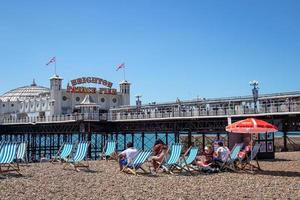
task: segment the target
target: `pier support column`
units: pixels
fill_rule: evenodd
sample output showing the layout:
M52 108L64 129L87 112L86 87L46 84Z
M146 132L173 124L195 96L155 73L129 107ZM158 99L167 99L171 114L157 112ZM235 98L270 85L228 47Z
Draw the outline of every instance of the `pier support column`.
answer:
M188 132L188 146L189 148L192 144L192 134L190 130Z
M92 150L91 146L94 145L92 143L92 139L91 126L89 122L88 124L88 133L87 138L88 136L87 140L91 143L90 144L88 147L88 156L91 160L91 150Z
M287 132L286 129L283 133L283 147L282 151L288 151L287 142Z
M287 142L287 136L288 132L287 123L289 122L285 121L283 123L283 128L282 126L283 130L283 147L282 151L288 151Z

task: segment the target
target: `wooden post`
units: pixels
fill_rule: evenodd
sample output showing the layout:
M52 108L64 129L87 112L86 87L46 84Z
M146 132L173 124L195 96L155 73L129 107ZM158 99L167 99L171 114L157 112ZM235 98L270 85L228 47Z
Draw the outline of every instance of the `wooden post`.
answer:
M145 150L145 146L144 148L145 144L144 141L145 133L143 131L141 135L142 135L142 150Z

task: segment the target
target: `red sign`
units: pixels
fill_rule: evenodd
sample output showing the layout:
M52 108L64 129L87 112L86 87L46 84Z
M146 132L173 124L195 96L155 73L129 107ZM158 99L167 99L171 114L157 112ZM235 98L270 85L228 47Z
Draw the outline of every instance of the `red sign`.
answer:
M101 78L93 77L80 77L82 78L78 78L73 80L71 80L72 87L73 86L80 84L88 83L101 84L104 86L111 88L113 84L113 83L108 81Z

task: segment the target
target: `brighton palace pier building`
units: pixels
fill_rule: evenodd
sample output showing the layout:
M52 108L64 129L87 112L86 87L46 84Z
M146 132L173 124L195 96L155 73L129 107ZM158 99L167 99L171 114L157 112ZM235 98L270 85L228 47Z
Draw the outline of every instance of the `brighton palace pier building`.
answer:
M101 117L101 113L107 113L110 108L117 108L121 106L125 106L130 104L130 83L123 81L119 84L119 91L113 88L113 83L104 79L96 77L82 77L72 80L68 83L66 88L63 88L62 84L63 78L57 75L50 78L50 87L39 86L34 82L30 85L17 88L9 91L0 96L0 121L15 120L25 120L36 121L32 119L43 119L43 121L54 121L51 118L59 116L74 116L86 113L90 115ZM92 85L95 87L84 87L87 85Z

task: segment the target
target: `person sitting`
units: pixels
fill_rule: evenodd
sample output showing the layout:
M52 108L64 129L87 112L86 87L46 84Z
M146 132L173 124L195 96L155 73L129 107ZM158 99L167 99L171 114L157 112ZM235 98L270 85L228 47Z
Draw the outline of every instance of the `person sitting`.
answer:
M201 167L205 167L209 166L212 162L213 158L213 150L211 145L207 145L209 146L205 146L203 155L204 157L204 159L203 159L199 156L196 157L196 165L200 166Z
M223 163L225 162L230 152L228 148L225 146L224 146L223 142L218 142L218 147L214 154L213 160L215 164Z
M250 157L251 152L251 148L253 144L251 143L250 138L248 138L248 137L244 139L243 147L242 148L238 155L239 160L243 160L242 161L246 159L249 155Z
M127 149L126 149L123 151L118 155L119 159L119 163L120 171L122 171L126 165L132 161L136 155L137 155L138 151L137 149L133 147L133 143L132 142L128 142L127 145Z
M151 158L152 165L154 169L154 171L158 171L158 170L160 166L167 154L168 147L165 144L161 139L159 139L155 141L153 148L153 156Z

